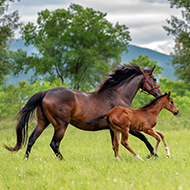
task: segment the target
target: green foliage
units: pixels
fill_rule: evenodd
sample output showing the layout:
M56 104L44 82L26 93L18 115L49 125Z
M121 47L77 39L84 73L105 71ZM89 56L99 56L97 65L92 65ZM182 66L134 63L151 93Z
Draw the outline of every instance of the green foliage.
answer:
M137 58L133 58L131 61L131 63L134 63L140 66L141 68L152 67L156 65L156 67L154 71L154 75L157 76L162 73L162 71L164 68L158 65L157 62L158 61L153 61L148 59L150 58L146 55L142 56L144 55L139 55L140 56L136 59Z
M106 14L99 11L96 11L91 8L84 9L82 6L75 4L71 4L68 10L62 9L58 9L54 11L45 10L38 13L37 24L29 23L22 28L22 38L26 41L25 45L33 45L39 52L39 54L33 54L29 56L21 50L13 53L12 59L14 75L18 75L21 71L27 73L29 69L33 69L35 73L31 81L36 81L40 77L51 82L56 79L60 79L62 83L67 82L69 83L69 87L82 90L86 90L94 87L105 77L105 73L108 73L111 68L121 60L120 55L125 51L127 51L127 46L130 39L128 28L124 25L119 25L118 23L114 26L106 20Z
M12 38L13 40L15 30L20 26L20 23L18 22L19 18L18 10L10 13L6 13L8 12L9 4L10 2L14 2L14 0L1 0L0 3L0 81L1 83L4 79L4 76L8 74L9 74L11 65L10 67L9 54L9 46L7 43L8 38L10 43L11 43Z
M190 84L190 23L190 5L189 1L185 0L169 0L171 4L171 7L183 8L182 11L182 19L178 19L177 17L173 16L171 16L171 20L167 20L167 21L170 26L171 27L165 26L164 27L164 28L167 32L175 37L175 50L174 48L175 53L172 56L173 60L172 58L171 62L175 69L177 75L179 79L183 80Z
M13 85L6 86L1 89L0 92L0 120L5 119L15 119L16 116L19 111L26 103L31 96L40 91L44 91L55 87L60 86L62 85L60 81L56 80L53 84L51 84L48 82L43 82L39 81L34 84L31 85L31 84L26 83L26 81L19 82L18 86L16 87Z
M174 81L176 82L169 80L169 82L167 78L165 78L161 79L160 77L159 81L159 85L160 85L163 92L167 92L171 91L172 95L172 97L181 96L185 96L188 91L190 91L190 87L186 82L182 81Z

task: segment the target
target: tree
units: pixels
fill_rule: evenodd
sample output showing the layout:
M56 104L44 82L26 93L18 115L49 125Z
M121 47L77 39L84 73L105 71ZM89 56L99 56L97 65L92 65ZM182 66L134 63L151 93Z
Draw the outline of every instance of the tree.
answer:
M168 32L168 35L173 35L175 38L175 43L174 54L172 54L172 58L171 62L175 69L178 79L184 80L185 82L190 83L190 1L184 0L169 0L170 3L172 8L174 7L179 8L183 8L181 12L182 12L182 19L178 19L177 17L173 16L171 16L171 20L167 20L167 21L170 26L171 27L165 26L164 25L164 29Z
M10 70L9 53L9 46L7 43L8 38L9 40L9 44L14 36L14 32L20 25L19 21L18 23L19 18L19 14L18 11L13 11L15 12L8 13L9 4L7 3L14 2L14 0L1 0L0 3L0 81L2 81L3 80L5 75L9 74Z
M91 8L84 9L82 6L75 4L71 4L68 10L62 9L58 9L51 12L47 10L38 13L37 26L33 23L28 23L22 30L22 38L26 41L25 45L33 45L39 52L39 54L33 54L29 56L21 50L13 53L13 66L14 75L18 75L21 71L27 73L30 68L34 69L34 74L32 81L38 80L40 75L45 80L52 81L59 78L63 82L67 81L72 88L83 90L86 90L91 88L102 80L105 75L113 65L118 63L121 59L120 54L127 50L128 42L131 40L128 29L125 25L119 25L117 22L114 26L106 20L106 14L99 11L96 11Z
M156 66L155 70L154 71L154 75L157 76L162 73L162 71L164 68L158 65L157 62L158 61L149 60L149 57L146 55L142 56L144 55L139 55L139 57L137 59L135 58L132 59L131 63L134 63L138 65L143 68Z

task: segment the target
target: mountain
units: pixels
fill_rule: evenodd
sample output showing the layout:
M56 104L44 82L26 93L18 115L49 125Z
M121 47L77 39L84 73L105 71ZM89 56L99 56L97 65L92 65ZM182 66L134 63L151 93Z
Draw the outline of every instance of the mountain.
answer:
M165 69L161 72L163 73L158 76L161 78L167 78L170 80L176 80L176 76L174 74L174 70L172 66L167 64L168 63L170 58L171 58L169 55L163 54L156 51L151 50L146 48L142 48L134 45L129 45L128 49L129 51L127 54L122 56L122 62L120 63L128 63L134 58L138 58L140 54L141 55L146 55L148 56L150 60L157 61L157 64L163 67ZM29 47L24 46L24 41L20 39L17 41L13 42L10 49L14 51L21 48L22 49L27 52L29 56L32 53L37 53L37 51L32 45L28 46ZM25 74L20 74L17 79L10 75L6 83L7 85L9 84L13 84L17 85L19 81L25 80L30 78L32 76L33 72L31 70L27 75Z
M171 56L164 54L160 53L156 51L145 48L143 48L133 45L129 45L128 51L129 50L128 54L122 56L122 63L129 62L134 58L138 58L140 54L141 55L147 55L149 58L149 60L156 61L158 62L156 63L164 68L164 70L162 70L162 74L159 75L160 78L169 78L167 79L175 81L177 78L174 74L174 69L171 65L167 64L171 58Z

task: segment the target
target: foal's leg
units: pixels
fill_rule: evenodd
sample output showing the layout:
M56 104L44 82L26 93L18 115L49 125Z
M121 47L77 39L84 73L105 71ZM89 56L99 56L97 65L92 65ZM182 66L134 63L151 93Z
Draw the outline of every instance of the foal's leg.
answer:
M154 149L148 140L145 136L145 134L144 136L141 132L137 131L133 131L129 130L129 133L138 138L145 143L145 144L149 150L151 154L146 157L149 158L153 155L154 155L153 152ZM159 155L155 154L156 157L159 157L157 156Z
M169 148L166 143L164 138L164 134L163 136L162 132L158 131L159 130L154 129L160 136L161 137L166 151L167 157L170 157L170 153Z
M148 134L154 137L155 139L156 137L157 142L155 147L153 151L153 155L152 153L149 158L154 155L156 154L158 146L160 142L160 136L156 131L154 128L150 128L152 129L148 129L144 131L143 132Z
M119 157L119 145L120 135L120 131L113 129L114 135L113 146L115 154L115 156L117 159L121 159Z
M144 161L139 155L135 153L131 147L129 146L128 141L129 132L127 130L126 132L122 132L121 144L126 148L136 157L143 161Z
M62 153L61 155L59 148L60 144L60 143L64 135L68 125L69 124L65 122L61 122L60 125L56 126L54 126L54 135L50 144L51 147L57 157L61 160L63 159Z

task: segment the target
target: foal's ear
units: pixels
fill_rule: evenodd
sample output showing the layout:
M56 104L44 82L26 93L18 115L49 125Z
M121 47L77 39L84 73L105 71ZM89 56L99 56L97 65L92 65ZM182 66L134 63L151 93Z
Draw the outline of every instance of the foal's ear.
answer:
M168 94L168 98L171 94L171 93L169 90Z
M150 76L152 74L156 66L156 65L150 69Z

